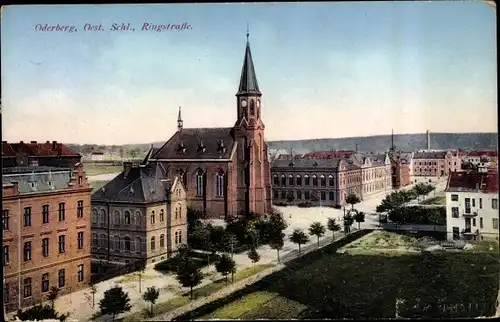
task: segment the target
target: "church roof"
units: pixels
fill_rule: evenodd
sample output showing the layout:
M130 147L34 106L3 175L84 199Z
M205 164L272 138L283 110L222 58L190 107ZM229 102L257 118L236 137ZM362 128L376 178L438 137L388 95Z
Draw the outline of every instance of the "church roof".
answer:
M171 183L170 188L167 182L161 180L167 180L166 171L162 165L154 163L146 166L132 167L126 177L123 171L99 190L92 194L92 201L105 201L120 202L143 203L161 202L168 199L169 189L174 186L175 182Z
M244 59L241 75L239 89L237 95L248 94L261 94L258 84L253 62L250 46L249 42L247 41Z
M160 148L152 153L149 159L157 159L182 160L191 159L195 160L212 159L230 159L235 142L232 128L184 128L178 131Z

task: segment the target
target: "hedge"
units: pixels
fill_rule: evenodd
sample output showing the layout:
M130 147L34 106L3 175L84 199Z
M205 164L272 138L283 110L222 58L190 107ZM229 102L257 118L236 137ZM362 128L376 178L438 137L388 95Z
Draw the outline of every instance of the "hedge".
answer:
M216 254L212 254L202 253L194 251L190 251L189 257L193 262L193 264L199 268L202 268L209 265L209 258L211 264L217 261L220 256ZM154 269L160 271L166 271L177 272L178 267L180 258L177 256L173 257L158 263L155 265Z

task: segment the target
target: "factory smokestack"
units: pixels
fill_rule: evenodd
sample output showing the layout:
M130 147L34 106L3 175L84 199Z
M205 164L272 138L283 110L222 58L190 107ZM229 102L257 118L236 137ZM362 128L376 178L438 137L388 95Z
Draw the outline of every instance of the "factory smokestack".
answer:
M430 150L431 149L430 136L430 131L428 130L426 131L427 145L427 150Z

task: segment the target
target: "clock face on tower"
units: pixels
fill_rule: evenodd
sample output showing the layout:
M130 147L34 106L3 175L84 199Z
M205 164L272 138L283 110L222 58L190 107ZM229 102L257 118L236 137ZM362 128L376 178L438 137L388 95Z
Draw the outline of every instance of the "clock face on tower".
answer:
M247 101L246 100L242 100L241 105L243 106L241 107L246 107L247 105Z

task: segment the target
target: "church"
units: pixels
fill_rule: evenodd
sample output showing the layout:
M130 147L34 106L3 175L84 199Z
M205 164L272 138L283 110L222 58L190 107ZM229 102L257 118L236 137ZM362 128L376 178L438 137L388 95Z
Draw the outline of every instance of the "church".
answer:
M213 128L184 128L180 106L177 121L177 132L159 148L151 147L142 165L161 164L166 171L166 176L170 178L177 177L181 179L186 190L186 200L189 207L202 212L208 218L222 218L245 215L251 213L262 215L271 211L271 199L270 165L268 158L268 146L264 139L265 126L261 118L261 104L262 94L258 85L247 32L247 40L236 103L237 117L233 127Z

